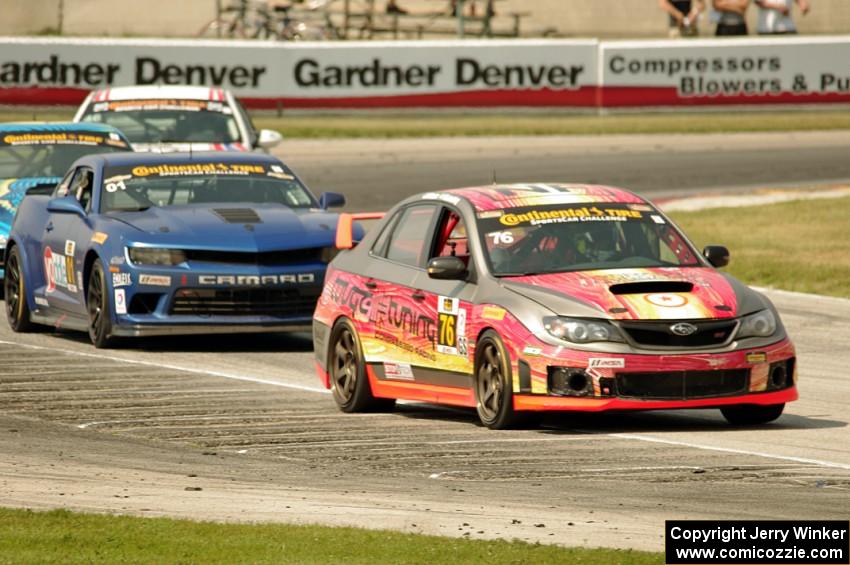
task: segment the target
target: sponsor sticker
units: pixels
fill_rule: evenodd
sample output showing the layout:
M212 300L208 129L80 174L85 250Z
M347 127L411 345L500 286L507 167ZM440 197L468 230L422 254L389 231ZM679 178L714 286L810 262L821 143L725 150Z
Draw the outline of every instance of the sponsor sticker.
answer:
M437 351L444 354L464 356L468 355L468 345L465 328L466 318L466 310L461 308L459 299L442 296L438 296L438 320Z
M119 288L114 290L114 298L115 310L116 314L127 314L126 294L124 288Z
M488 319L498 321L502 321L506 314L506 310L502 308L493 306L484 306L481 313L481 318Z
M128 286L132 285L132 275L129 273L123 273L119 272L117 273L112 273L112 277L113 287L117 288L119 287Z
M77 292L73 267L73 256L69 257L55 252L49 247L45 247L43 258L45 273L45 277L48 283L46 291L50 293L55 291L57 287L65 288L71 292ZM72 244L69 248L66 242L66 249L74 250L73 242L69 242Z
M746 355L746 359L748 363L753 364L767 363L767 354L764 352L751 352Z
M648 302L656 306L663 307L672 307L670 308L680 307L685 305L689 302L686 297L680 294L664 293L645 294L644 299Z
M139 276L139 284L143 285L158 286L171 286L171 282L172 280L170 276L150 275L143 274Z
M123 265L125 262L125 258L122 256L113 256L110 260L110 265Z
M402 363L384 363L385 378L392 380L401 380L410 381L414 380L411 364Z
M625 368L625 358L588 358L588 369L620 369Z
M653 221L658 224L665 224L666 222L662 216L654 214L650 216Z
M530 346L526 346L523 350L523 354L530 356L538 356L542 354L543 350L542 348Z
M500 224L511 227L526 224L531 226L555 223L588 222L593 221L625 221L643 218L641 211L617 207L582 206L584 207L577 207L554 209L532 209L522 213L507 213L499 218Z
M101 232L96 232L92 235L91 242L96 243L101 245L105 243L108 238L108 234Z
M43 306L49 306L49 303L47 299L43 297L39 296L35 296L34 299L36 305Z

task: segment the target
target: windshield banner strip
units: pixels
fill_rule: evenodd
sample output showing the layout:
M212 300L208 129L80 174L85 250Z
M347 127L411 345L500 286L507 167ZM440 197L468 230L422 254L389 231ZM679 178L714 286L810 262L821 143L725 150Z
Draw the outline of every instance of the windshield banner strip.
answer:
M117 134L100 135L100 134L82 131L69 131L65 132L10 133L0 138L0 146L58 145L109 145L117 147L127 147L127 143L122 140Z
M264 163L233 163L211 162L193 162L189 163L149 165L141 165L130 167L110 167L105 172L106 183L118 178L123 180L144 178L151 177L155 178L193 176L254 176L266 178L274 178L282 180L292 180L296 177L283 166Z

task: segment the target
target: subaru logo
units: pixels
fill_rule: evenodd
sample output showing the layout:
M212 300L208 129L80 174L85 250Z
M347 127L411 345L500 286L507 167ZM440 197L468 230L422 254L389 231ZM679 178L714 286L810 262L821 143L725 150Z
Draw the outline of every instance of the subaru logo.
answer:
M678 323L670 326L670 331L674 334L680 336L689 336L693 334L699 330L695 325L688 323Z

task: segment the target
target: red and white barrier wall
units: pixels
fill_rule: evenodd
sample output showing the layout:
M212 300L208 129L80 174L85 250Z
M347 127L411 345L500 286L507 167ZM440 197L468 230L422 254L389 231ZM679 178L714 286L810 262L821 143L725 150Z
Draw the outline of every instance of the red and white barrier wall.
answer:
M670 41L601 42L594 40L428 41L309 43L284 43L178 40L23 38L0 38L0 104L78 104L91 89L136 84L187 84L230 88L252 108L494 107L505 106L585 108L694 105L850 102L850 36Z

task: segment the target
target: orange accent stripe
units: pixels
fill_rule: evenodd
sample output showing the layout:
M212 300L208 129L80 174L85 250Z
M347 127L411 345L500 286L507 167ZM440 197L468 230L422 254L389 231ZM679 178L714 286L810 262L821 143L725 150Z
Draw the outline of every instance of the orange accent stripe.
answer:
M372 367L367 365L367 373L373 395L382 398L392 398L465 407L475 407L474 391L470 389L423 384L419 383L394 381L390 382L378 380Z
M324 370L317 360L315 363L316 370L320 380L326 389L330 389L330 377L328 372Z
M734 397L712 398L693 400L677 400L671 401L649 400L645 401L619 398L587 398L514 395L514 409L520 411L570 411L599 412L609 410L645 410L676 409L725 406L739 404L750 404L765 405L785 403L797 400L798 394L796 387L785 390L769 393L748 394Z

